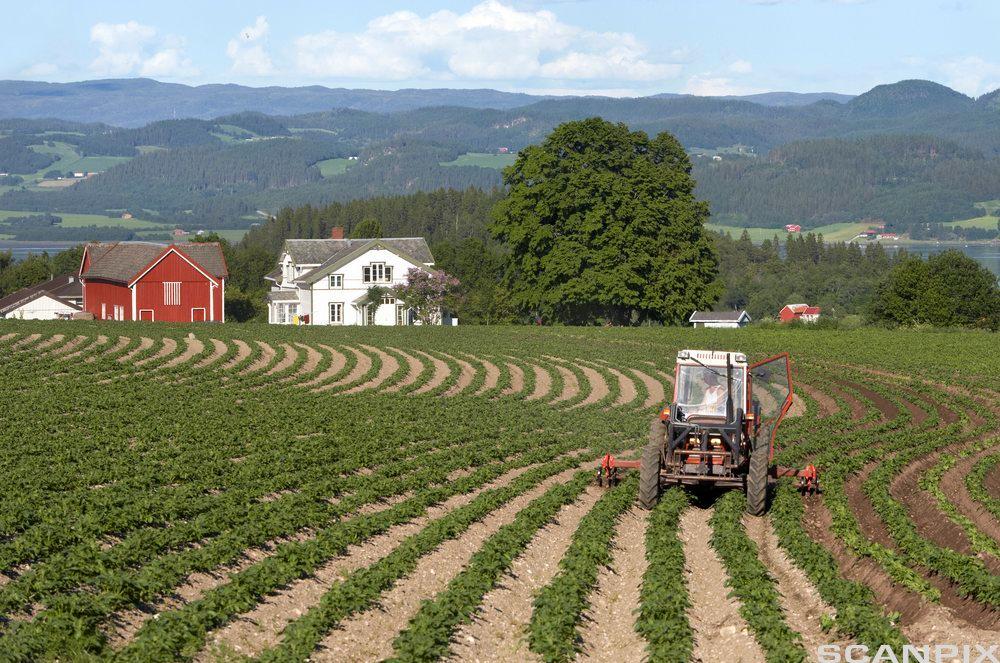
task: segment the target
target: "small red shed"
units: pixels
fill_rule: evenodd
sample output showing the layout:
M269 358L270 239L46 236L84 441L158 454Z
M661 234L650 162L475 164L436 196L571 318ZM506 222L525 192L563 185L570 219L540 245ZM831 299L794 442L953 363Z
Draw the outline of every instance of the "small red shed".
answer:
M814 322L818 320L821 312L821 308L816 306L811 306L804 304L790 304L783 307L779 313L779 318L782 323L789 322L795 320L800 320L804 322Z
M81 263L80 276L83 287L83 308L97 319L181 322L224 321L225 287L229 272L219 243L160 244L143 242L87 243Z

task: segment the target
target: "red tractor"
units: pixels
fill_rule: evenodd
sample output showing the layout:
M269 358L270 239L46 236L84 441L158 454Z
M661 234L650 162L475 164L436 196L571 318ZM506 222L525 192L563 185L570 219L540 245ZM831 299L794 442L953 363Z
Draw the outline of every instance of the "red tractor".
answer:
M640 461L622 461L606 456L598 473L598 480L613 484L620 468L632 467L640 469L639 505L650 510L657 504L662 488L670 485L715 486L741 488L746 492L748 513L760 516L765 512L768 483L778 476L799 476L801 491L811 493L818 490L818 471L811 465L801 471L771 467L776 430L792 403L791 365L788 354L784 353L751 365L743 353L700 350L682 350L677 356L673 401L652 421L648 443Z

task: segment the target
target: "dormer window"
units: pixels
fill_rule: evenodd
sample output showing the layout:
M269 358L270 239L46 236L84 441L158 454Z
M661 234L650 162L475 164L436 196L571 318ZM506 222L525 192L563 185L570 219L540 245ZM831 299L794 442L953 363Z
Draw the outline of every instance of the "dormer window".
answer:
M381 263L372 263L362 268L363 272L362 277L363 283L387 283L392 282L392 266Z

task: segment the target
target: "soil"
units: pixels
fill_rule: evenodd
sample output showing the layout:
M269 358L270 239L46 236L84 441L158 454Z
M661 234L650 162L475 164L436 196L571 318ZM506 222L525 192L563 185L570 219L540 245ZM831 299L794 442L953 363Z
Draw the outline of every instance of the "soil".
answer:
M326 369L314 377L299 386L308 387L320 383L326 380L340 372L346 364L346 357L339 351L327 345L319 344L318 347L331 355L331 363Z
M541 529L492 590L485 595L471 623L463 625L455 635L452 653L457 659L481 661L525 661L540 660L528 648L526 630L531 617L535 594L551 581L558 572L558 565L569 546L580 521L593 506L603 493L600 488L593 486L587 489L576 502L563 507L556 515L554 522Z
M171 355L176 351L178 344L176 340L171 338L163 338L161 348L151 356L135 362L134 366L144 366L144 365L157 362Z
M170 368L188 362L195 356L201 353L204 349L204 345L202 341L195 339L186 339L186 347L182 353L172 358L163 365L164 368Z
M562 378L563 386L562 392L555 398L548 403L554 405L576 397L579 393L580 387L575 373L563 366L557 364L553 364L554 368L559 372Z
M632 367L631 372L646 386L647 396L641 407L644 408L659 407L666 401L665 391L662 383L649 374Z
M293 375L287 377L282 381L289 381L300 382L308 378L316 369L322 358L322 354L311 346L300 343L294 344L306 354L306 358L301 365L298 371Z
M132 339L123 336L119 336L115 344L104 352L103 355L112 355L123 350ZM88 363L92 363L96 361L96 357L90 356L83 360Z
M550 373L540 366L535 364L530 364L534 374L535 382L533 392L525 398L529 401L543 399L550 393L552 385L552 379Z
M423 394L432 391L444 383L450 374L450 368L446 362L425 352L417 350L413 350L413 352L422 356L432 362L434 372L431 379L413 392L414 395Z
M79 348L69 354L61 358L66 360L80 356L85 351L92 350L97 347L105 345L109 342L109 337L102 335L98 335L92 344L88 344L87 346Z
M237 348L237 352L235 356L228 361L222 368L225 370L229 370L242 362L251 355L251 349L247 343L241 340L234 339L232 341Z
M283 351L283 356L264 374L269 376L284 371L294 365L298 358L298 351L287 343L282 343L281 347Z
M1000 542L1000 522L978 502L972 498L965 483L965 477L969 474L976 463L983 458L998 451L994 446L984 450L959 459L952 468L945 472L941 480L940 486L950 502L966 517L973 521L978 529L995 541Z
M887 399L879 393L874 391L863 385L857 383L844 380L838 380L838 383L850 389L855 391L871 401L876 409L881 413L878 423L890 421L898 415L899 411L898 407L891 401Z
M366 345L359 346L369 352L378 356L381 362L379 370L375 377L364 383L351 388L345 391L345 394L358 392L370 389L376 389L389 379L399 368L399 364L395 357L379 349Z
M695 644L692 660L707 663L763 662L765 658L762 651L739 612L739 602L729 595L730 591L725 584L728 576L719 558L710 544L711 528L708 522L712 510L689 506L681 515L680 537L684 544L685 574L688 592L692 605L689 611L689 620L695 634Z
M585 375L589 384L589 392L587 397L572 407L582 407L596 403L605 398L611 392L602 375L592 368L581 364L575 364Z
M798 382L794 385L816 402L819 410L819 417L823 418L831 416L839 412L839 407L835 399L826 393L808 384Z
M635 507L623 515L615 530L611 565L601 570L596 587L589 598L590 604L580 628L583 650L578 660L597 662L607 660L611 656L620 661L643 661L645 654L646 641L634 629L636 614L640 604L640 590L647 563L645 556L645 533L649 514L646 510Z
M355 382L368 373L372 366L372 361L370 356L351 346L345 346L345 349L355 355L357 360L353 369L345 376L339 380L331 383L322 385L312 390L315 392L322 392L337 388L341 386Z
M222 341L214 338L209 340L213 346L213 351L196 365L197 368L202 368L208 366L217 361L228 352L228 346Z
M500 369L494 364L484 359L477 357L472 357L482 365L485 372L485 376L483 384L475 393L475 395L480 395L495 388L499 382L500 374Z
M252 363L239 372L243 375L260 371L269 365L276 355L276 351L267 343L260 341L255 341L262 351L260 356Z
M616 407L627 405L636 400L638 396L638 391L634 382L622 372L614 368L609 367L605 368L614 375L618 381L619 385L619 396L613 404Z
M996 465L984 476L984 487L989 494L994 497L1000 498L1000 465Z
M78 335L60 347L52 351L52 356L58 356L63 359L66 358L61 356L78 348L84 341L88 340L88 336Z
M423 364L420 360L405 352L396 348L388 348L403 357L407 363L408 371L404 378L400 381L388 386L384 391L391 393L398 391L416 382L419 378L424 368Z
M520 393L524 388L524 379L523 370L518 366L507 361L506 365L510 374L510 385L501 392L501 395L506 396L514 395Z
M43 350L47 350L60 343L65 339L64 335L60 334L54 334L32 348L33 354Z
M816 589L803 571L792 563L778 543L778 539L768 518L745 516L744 523L748 535L758 548L760 559L776 582L781 598L781 605L788 622L802 637L805 650L813 653L821 645L836 643L843 645L850 644L821 629L821 618L825 615L833 617L837 612L823 601Z
M476 370L469 362L450 355L443 355L459 364L460 370L460 374L454 385L447 390L443 395L447 397L456 396L466 389L473 381L476 374Z

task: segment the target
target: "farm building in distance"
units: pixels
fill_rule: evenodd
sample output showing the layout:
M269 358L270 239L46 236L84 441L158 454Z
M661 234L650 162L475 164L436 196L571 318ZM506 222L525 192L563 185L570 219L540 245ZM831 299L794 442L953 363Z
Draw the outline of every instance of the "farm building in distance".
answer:
M787 232L792 233L801 233L801 225L797 224L786 224L784 227Z
M83 309L97 319L184 322L224 321L225 287L229 272L219 243L163 244L140 242L118 242L114 243L92 243L85 246L79 277L83 283Z
M353 325L378 325L385 326L414 324L415 319L410 307L388 294L376 305L369 302L369 289L374 286L386 288L405 283L408 269L432 271L434 259L424 238L390 238L344 239L342 228L333 228L330 239L290 239L285 241L276 269L264 277L273 284L268 295L269 323L276 324ZM449 325L457 322L445 314L440 316L439 323Z
M737 311L726 311L718 312L696 311L690 316L689 321L694 327L721 328L738 328L745 327L751 320L749 314L744 310Z
M799 320L807 323L815 322L819 319L821 311L820 307L803 304L790 304L783 307L779 313L779 320L783 323Z
M45 282L18 290L0 299L0 319L18 319L41 320L66 319L82 310L82 289L80 279L75 275L70 274L57 276Z

